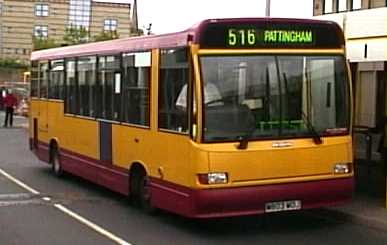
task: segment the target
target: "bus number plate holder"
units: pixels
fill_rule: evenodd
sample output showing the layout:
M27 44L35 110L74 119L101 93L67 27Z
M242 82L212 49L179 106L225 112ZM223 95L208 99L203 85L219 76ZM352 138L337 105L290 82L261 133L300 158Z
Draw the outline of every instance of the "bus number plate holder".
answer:
M265 211L266 213L277 212L285 211L300 210L302 206L300 200L291 200L287 201L271 202L265 204Z

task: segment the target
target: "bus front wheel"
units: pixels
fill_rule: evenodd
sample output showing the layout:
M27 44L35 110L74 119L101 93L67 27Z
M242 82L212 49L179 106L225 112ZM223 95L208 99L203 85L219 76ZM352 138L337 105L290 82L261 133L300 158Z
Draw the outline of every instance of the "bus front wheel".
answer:
M155 212L155 208L152 206L151 201L151 195L149 182L149 178L146 173L143 169L141 169L136 171L132 174L131 181L131 189L133 200L136 205L140 207L147 213L153 214Z

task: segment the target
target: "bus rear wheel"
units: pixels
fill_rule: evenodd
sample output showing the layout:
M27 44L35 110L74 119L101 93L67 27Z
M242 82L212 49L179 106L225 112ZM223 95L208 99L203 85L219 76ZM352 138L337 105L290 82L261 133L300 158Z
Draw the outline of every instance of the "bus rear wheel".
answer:
M56 147L51 150L51 158L50 156L51 162L52 170L55 176L59 177L63 176L63 171L59 158L59 156L57 148Z

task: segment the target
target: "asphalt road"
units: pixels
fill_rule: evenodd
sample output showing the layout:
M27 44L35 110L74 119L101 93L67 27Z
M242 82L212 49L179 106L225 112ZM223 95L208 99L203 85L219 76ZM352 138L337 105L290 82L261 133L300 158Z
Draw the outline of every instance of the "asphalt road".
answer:
M387 244L387 233L367 226L352 223L350 219L342 217L334 218L335 215L326 210L305 211L292 213L281 213L269 215L210 220L191 220L167 213L161 211L158 215L150 216L131 206L124 197L72 176L66 176L62 178L56 178L51 172L50 166L37 160L35 156L28 150L26 130L22 128L12 129L0 128L0 245L12 244L19 245L37 244L41 245L64 244L83 245L114 244L251 244L356 244Z

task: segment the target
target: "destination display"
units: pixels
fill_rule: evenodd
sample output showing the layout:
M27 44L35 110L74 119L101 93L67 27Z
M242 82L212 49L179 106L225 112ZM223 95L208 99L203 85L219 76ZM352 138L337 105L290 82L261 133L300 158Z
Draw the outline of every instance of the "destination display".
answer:
M228 30L228 34L226 38L226 45L231 46L254 46L260 44L260 43L265 44L313 44L313 32L310 30L267 30L245 29L236 29L232 28Z
M344 39L340 30L335 24L327 23L283 23L271 23L267 21L263 22L256 21L255 23L232 22L228 23L208 23L204 26L200 35L199 43L202 48L341 48L344 43Z

